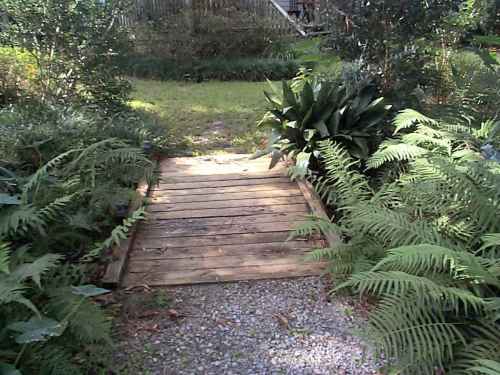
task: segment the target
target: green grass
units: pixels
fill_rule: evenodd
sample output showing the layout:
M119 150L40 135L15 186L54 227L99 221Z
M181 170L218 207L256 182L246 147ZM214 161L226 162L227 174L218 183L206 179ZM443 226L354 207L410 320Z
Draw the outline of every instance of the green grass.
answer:
M167 81L131 80L134 89L130 103L133 108L145 111L155 120L164 126L172 138L173 143L181 145L193 155L218 152L233 152L250 153L256 150L264 135L256 129L256 123L262 116L266 109L263 91L268 88L266 82L242 82L238 81L228 82L211 81L200 83L194 83Z

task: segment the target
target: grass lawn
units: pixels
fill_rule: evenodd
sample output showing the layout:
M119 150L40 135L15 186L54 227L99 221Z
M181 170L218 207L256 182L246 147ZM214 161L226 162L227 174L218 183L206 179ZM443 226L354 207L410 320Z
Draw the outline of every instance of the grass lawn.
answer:
M133 79L132 84L134 89L130 103L132 107L146 112L156 121L160 122L169 131L174 142L181 145L187 150L195 154L200 154L218 152L254 152L258 147L264 136L262 132L256 130L256 123L262 116L266 109L263 90L268 88L266 82L224 82L214 81L199 83L164 81L140 80Z

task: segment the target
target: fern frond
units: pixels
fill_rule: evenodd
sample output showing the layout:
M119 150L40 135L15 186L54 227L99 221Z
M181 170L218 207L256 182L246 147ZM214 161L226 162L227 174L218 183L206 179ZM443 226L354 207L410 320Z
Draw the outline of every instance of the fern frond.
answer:
M483 244L477 251L477 253L480 253L491 258L498 258L499 249L500 245L500 233L489 233L491 234L486 234L481 237Z
M346 282L337 287L335 290L342 289L348 287L354 288L361 295L368 294L382 296L390 295L396 297L402 297L412 294L419 300L420 305L428 308L432 306L446 305L457 313L461 310L479 312L487 308L487 302L481 298L466 290L452 287L448 287L442 286L423 276L416 276L405 272L397 271L369 271L355 274Z
M394 133L397 133L402 130L410 128L416 124L419 123L436 125L437 121L426 116L422 114L417 111L410 109L406 109L399 112L395 118L393 123L396 128Z
M334 202L343 207L350 207L362 201L368 200L372 196L372 191L365 177L354 168L358 164L350 156L347 151L343 149L341 145L335 144L330 141L321 141L319 148L326 172L326 176L319 180L317 184L318 193L330 203Z
M412 373L426 373L434 367L442 367L447 360L453 357L453 350L458 343L465 343L465 338L459 329L459 325L445 320L443 313L439 309L431 310L424 306L415 304L411 294L399 297L384 297L370 317L368 330L370 337L376 341L377 345L386 356L397 359L399 364L405 367L413 369Z
M77 193L72 194L64 196L56 199L45 206L38 211L38 216L44 223L48 223L50 221L58 220L65 214L65 210L68 204L70 204L77 195Z
M397 270L413 274L419 275L431 273L448 273L456 279L465 280L470 280L500 287L500 283L494 275L490 273L489 267L495 267L496 263L476 256L467 252L454 250L440 246L425 244L418 245L404 246L392 249L387 252L387 256L374 267L373 271L386 270Z
M336 224L329 220L312 215L310 215L305 217L306 220L296 227L290 235L289 239L300 237L309 237L318 234L333 233L339 236L341 235L341 230Z
M42 167L37 170L29 179L22 189L22 202L26 204L29 202L29 196L31 192L35 196L43 180L49 175L49 171L59 166L68 158L75 153L80 151L76 149L72 149L57 156L48 162Z
M37 209L31 205L25 205L15 206L3 209L2 215L0 215L0 237L9 237L18 234L25 234L31 231L41 233L45 233L46 222L39 217Z
M78 296L74 295L69 287L65 287L49 290L50 300L46 306L47 312L52 316L59 320L63 320L70 314L72 314L68 322L68 328L73 336L77 338L79 342L87 344L110 341L111 320L107 318L103 310L87 299L83 300Z
M420 156L424 155L429 152L424 148L417 145L406 144L400 143L386 143L381 146L367 161L367 169L374 169L378 168L387 163L396 161L400 162L407 161L415 159Z
M130 228L136 223L146 218L146 212L143 206L135 211L127 218L123 220L122 224L115 227L112 231L109 237L99 244L93 249L83 256L81 259L84 262L89 262L95 259L100 256L102 252L110 248L114 245L119 245L121 241L126 239L128 235Z
M447 244L447 241L440 234L436 228L425 220L415 220L408 216L405 212L388 209L367 204L363 205L359 205L352 209L352 216L349 220L348 223L359 230L363 235L371 236L389 247L394 247L418 243L424 243Z
M476 365L470 368L469 369L470 372L488 375L496 375L500 374L500 361L496 361L485 359L480 359L476 361Z
M37 286L41 288L41 283L40 281L41 277L44 273L57 266L59 262L62 258L62 256L55 254L47 254L43 256L30 263L26 263L22 264L16 268L11 272L10 276L15 282L19 283L24 281L27 279L32 279Z
M3 243L5 242L0 241L0 273L4 273L7 274L10 272L9 266L10 260L10 247L8 243Z

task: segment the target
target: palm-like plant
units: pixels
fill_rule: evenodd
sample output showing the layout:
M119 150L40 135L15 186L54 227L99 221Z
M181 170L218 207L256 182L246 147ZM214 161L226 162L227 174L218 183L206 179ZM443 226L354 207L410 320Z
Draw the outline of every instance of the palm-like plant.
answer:
M351 90L343 85L325 80L308 78L303 84L297 86L299 91L295 92L289 83L283 81L281 93L271 85L273 93L264 93L271 108L260 121L259 126L271 129L270 150L274 152L273 157L274 164L284 154L297 160L297 164L305 169L315 160L319 157L318 142L326 139L330 139L343 144L352 156L361 159L366 159L375 148L381 136L381 126L390 106L384 104L383 98L376 98L374 89L367 81L355 90Z

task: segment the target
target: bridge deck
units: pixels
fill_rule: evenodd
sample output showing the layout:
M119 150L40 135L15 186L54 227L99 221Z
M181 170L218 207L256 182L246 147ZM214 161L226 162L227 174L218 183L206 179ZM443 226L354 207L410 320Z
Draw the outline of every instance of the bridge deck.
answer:
M287 240L291 230L311 212L310 196L304 193L296 182L292 182L286 177L283 165L268 171L269 158L249 160L248 155L227 155L221 156L165 159L160 165L160 179L158 184L150 189L147 209L149 213L147 221L139 226L130 251L128 263L122 284L126 286L145 285L157 286L304 276L322 273L324 264L304 261L304 257L311 248L323 246L325 242L321 238Z

